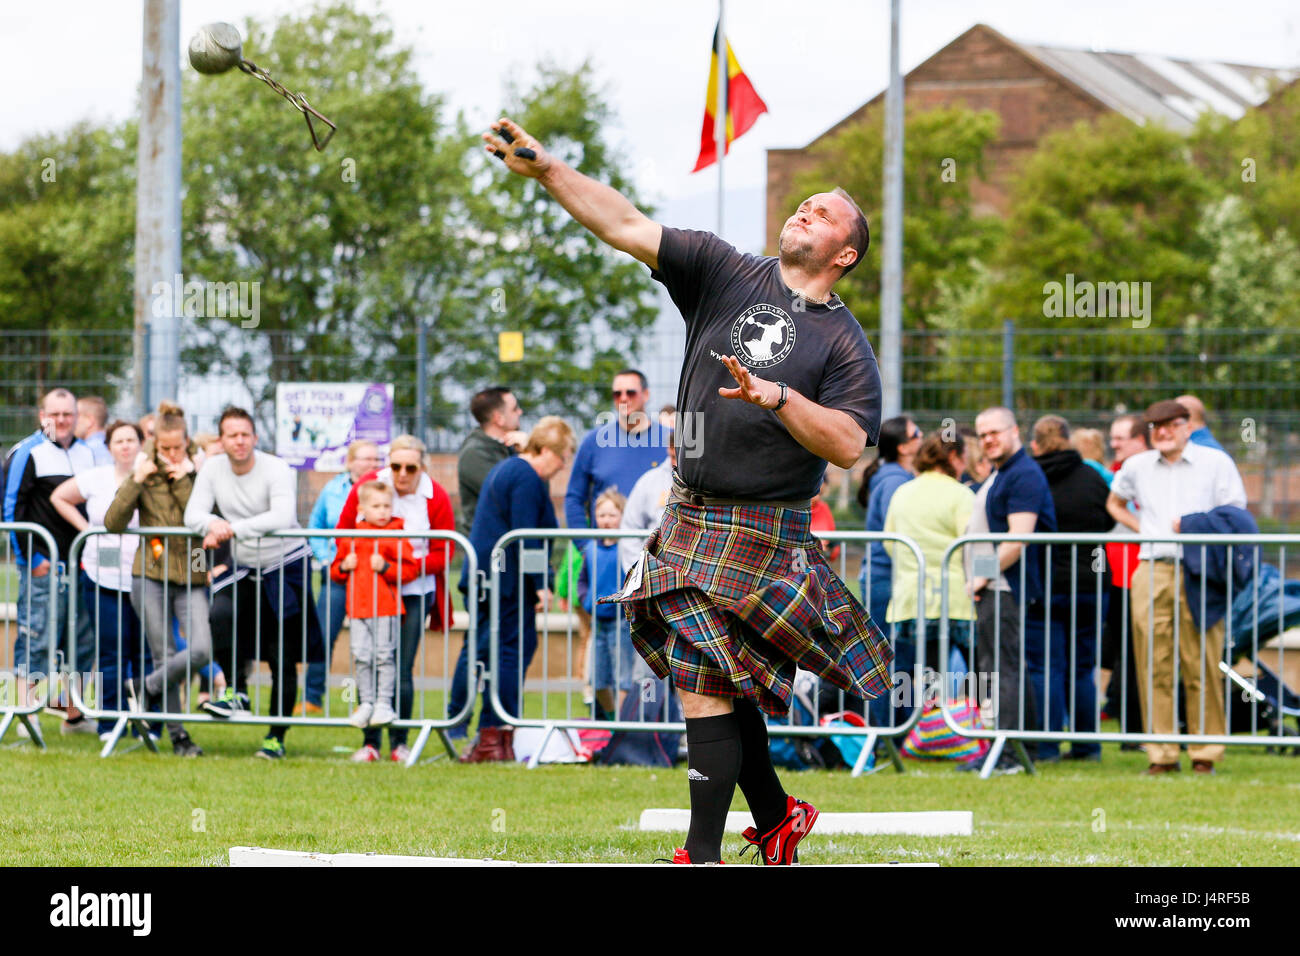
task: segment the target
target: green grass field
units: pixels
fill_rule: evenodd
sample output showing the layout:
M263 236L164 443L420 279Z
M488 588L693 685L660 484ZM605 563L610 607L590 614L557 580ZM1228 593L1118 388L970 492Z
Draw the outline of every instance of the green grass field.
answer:
M670 855L682 835L641 833L634 828L644 807L686 807L685 771L578 766L459 766L442 757L409 770L391 763L352 765L343 751L359 745L359 732L349 729L293 729L288 736L289 757L277 763L252 759L262 733L256 727L192 725L191 731L208 756L189 761L139 748L101 761L92 736L59 737L55 718L42 721L50 747L44 754L8 734L0 748L0 805L5 806L5 826L0 829L0 865L225 865L229 846L244 845L328 852L365 852L571 862L643 862ZM1107 744L1102 764L1044 766L1036 776L1020 775L981 781L942 765L907 761L902 776L889 769L853 780L844 772L783 773L787 788L827 811L973 810L974 836L941 838L812 836L799 849L804 862L934 861L947 865L1296 865L1300 860L1300 758L1265 754L1259 749L1231 750L1220 774L1208 779L1189 773L1143 778L1144 757ZM742 841L728 835L723 851L733 861ZM425 757L443 752L433 742Z

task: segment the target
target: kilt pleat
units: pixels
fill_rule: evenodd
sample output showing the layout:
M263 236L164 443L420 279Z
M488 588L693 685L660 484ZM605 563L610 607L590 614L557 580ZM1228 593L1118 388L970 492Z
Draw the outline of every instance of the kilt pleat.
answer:
M659 678L671 677L677 689L710 696L744 697L774 717L788 711L796 668L810 670L842 689L867 700L889 691L890 642L827 563L811 531L809 511L751 505L698 506L672 500L658 529L652 534L638 566L630 569L622 591L601 601L622 603L630 622L634 646Z

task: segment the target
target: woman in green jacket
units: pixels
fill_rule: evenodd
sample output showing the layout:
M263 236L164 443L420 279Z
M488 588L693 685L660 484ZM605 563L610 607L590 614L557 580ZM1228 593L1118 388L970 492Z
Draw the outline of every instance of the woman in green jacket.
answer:
M133 566L131 597L157 667L133 687L143 699L137 702L148 712L178 712L181 706L181 688L211 660L206 564L199 539L187 536L149 536L139 544ZM193 487L196 470L183 411L173 403L162 402L157 413L154 437L144 443L131 475L123 482L103 521L107 530L117 532L124 530L138 509L140 527L179 527ZM175 752L202 753L189 739L179 722L167 725ZM177 651L173 636L172 615L178 620L186 642L185 650Z

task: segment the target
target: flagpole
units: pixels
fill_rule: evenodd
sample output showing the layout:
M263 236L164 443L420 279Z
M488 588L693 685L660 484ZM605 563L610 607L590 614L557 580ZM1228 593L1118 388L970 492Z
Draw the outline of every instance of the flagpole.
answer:
M717 89L717 111L715 117L715 147L718 171L717 214L717 235L722 237L724 233L724 160L726 149L727 95L729 68L724 19L725 0L719 0L717 39L718 80Z

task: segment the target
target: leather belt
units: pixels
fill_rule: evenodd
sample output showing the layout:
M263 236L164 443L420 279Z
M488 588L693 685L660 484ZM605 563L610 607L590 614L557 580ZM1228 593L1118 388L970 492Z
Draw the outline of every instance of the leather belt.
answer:
M809 510L811 506L811 499L793 500L764 500L720 497L702 494L686 486L678 476L674 473L672 491L675 499L684 503L697 506L732 507L736 506L781 508L795 510Z

